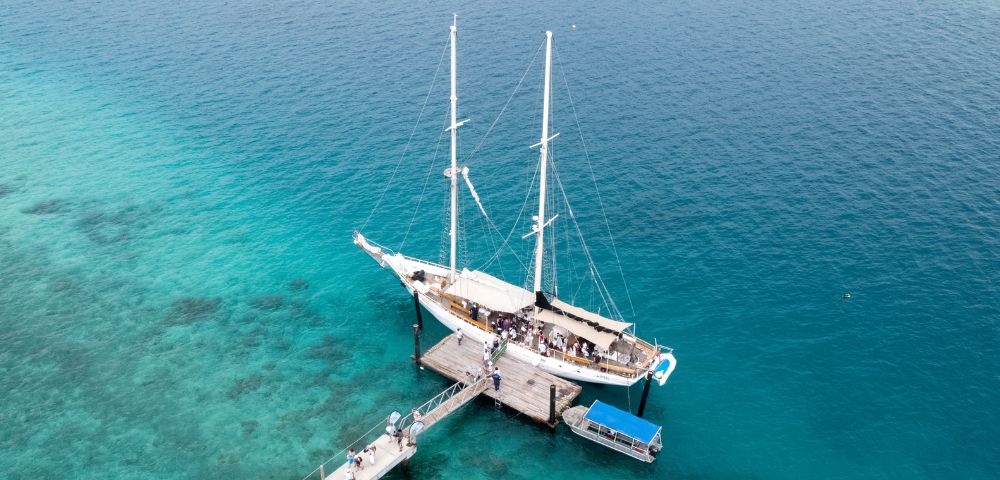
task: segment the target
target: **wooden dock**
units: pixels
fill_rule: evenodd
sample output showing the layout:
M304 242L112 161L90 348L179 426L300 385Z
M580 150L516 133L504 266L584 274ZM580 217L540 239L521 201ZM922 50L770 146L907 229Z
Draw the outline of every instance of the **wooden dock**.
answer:
M550 374L524 361L500 353L493 357L501 375L500 391L495 391L491 377L483 378L472 384L465 372L479 370L483 357L482 346L472 339L459 344L454 335L449 335L421 356L419 363L457 382L416 409L423 413L424 431L483 394L535 420L554 426L561 413L569 407L583 389L577 384ZM382 434L370 444L376 446L375 463L368 463L368 457L364 456L364 468L358 470L348 466L343 459L333 472L326 474L323 468L336 460L338 455L326 462L305 478L319 473L322 480L338 480L349 478L356 480L372 480L380 478L416 453L417 446L408 444L405 433L416 419L412 413L399 420L399 430L405 434L401 442L388 434ZM364 436L351 445L362 454ZM554 412L550 412L551 386L555 386ZM354 476L347 475L349 469Z
M491 398L540 422L549 423L550 385L556 385L556 407L555 416L557 420L562 411L569 408L582 389L579 385L548 373L524 361L516 359L509 355L503 355L495 362L501 373L501 387L499 392L495 391L491 383L482 393ZM466 338L460 346L454 335L449 335L421 356L421 364L450 379L460 382L468 381L466 371L475 371L483 362L483 346L474 340Z

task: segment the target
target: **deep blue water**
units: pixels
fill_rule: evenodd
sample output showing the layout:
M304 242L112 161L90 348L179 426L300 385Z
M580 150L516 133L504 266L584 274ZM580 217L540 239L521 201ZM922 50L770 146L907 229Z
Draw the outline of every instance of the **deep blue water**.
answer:
M408 408L447 385L445 381L410 365L412 305L398 284L350 243L350 232L364 223L397 164L441 56L453 10L460 18L460 110L474 120L461 132L463 158L476 147L537 50L544 29L555 30L558 65L553 97L559 171L596 260L627 317L637 321L640 335L675 347L680 366L666 387L653 389L646 417L664 424L666 451L654 465L639 465L560 431L554 435L483 400L428 432L410 467L394 478L993 478L1000 469L1000 329L1000 5L993 1L686 1L588 5L514 1L503 5L292 2L64 2L4 0L0 3L0 478L301 478L391 408ZM446 112L446 70L442 70L412 144L366 234L395 247L414 217L404 250L432 260L440 259L446 144L433 156ZM513 225L534 169L541 81L539 58L496 128L468 165L491 215L505 234ZM635 307L631 313L578 137L566 88L572 95ZM463 259L475 267L492 253L473 205L465 198L462 214L471 231ZM582 403L597 398L635 409L640 389L585 387ZM585 301L589 294L571 254L560 265L560 285ZM527 251L524 218L512 239L517 251ZM494 267L519 282L518 266L508 259ZM443 328L429 324L425 344L443 336Z

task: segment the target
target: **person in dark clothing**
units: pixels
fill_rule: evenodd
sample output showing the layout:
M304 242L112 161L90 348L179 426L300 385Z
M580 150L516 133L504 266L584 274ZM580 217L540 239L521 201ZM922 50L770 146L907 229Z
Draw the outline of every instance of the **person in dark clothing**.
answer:
M495 388L495 391L499 391L501 378L499 372L499 368L495 368L493 374L489 376L493 379L493 383Z
M478 314L479 316L479 309L478 305L474 304L473 304L470 310L470 315L472 320L474 321L478 321L479 319Z

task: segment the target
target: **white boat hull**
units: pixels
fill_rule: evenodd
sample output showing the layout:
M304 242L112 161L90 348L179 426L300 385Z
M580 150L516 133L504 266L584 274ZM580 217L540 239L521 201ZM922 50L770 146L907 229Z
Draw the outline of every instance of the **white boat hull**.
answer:
M613 385L628 386L637 382L643 377L628 378L584 367L552 357L546 357L525 348L515 343L508 343L505 355L510 355L530 363L547 372L560 377L578 381ZM455 331L461 327L466 338L473 339L479 342L492 342L493 335L480 329L471 327L463 320L447 311L438 303L428 298L419 296L421 305L441 323L449 329ZM407 290L412 294L413 290L412 286L406 285Z
M508 343L505 353L536 366L544 371L560 377L583 382L623 386L630 386L643 379L642 375L634 377L626 377L586 367L554 357L546 357L523 346L516 343ZM437 275L447 275L447 270L442 266L387 252L381 248L368 242L362 235L356 234L355 243L364 250L383 267L393 271L412 296L414 288L408 277L408 273L421 269L426 270ZM461 328L465 336L479 342L492 342L493 334L471 325L449 311L431 298L419 295L419 303L442 324L453 332ZM656 370L662 358L657 356L647 368Z

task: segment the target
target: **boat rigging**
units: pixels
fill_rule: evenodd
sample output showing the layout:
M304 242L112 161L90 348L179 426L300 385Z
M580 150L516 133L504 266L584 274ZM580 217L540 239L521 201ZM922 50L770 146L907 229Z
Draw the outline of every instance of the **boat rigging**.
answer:
M622 319L597 271L553 162L551 144L559 135L550 129L553 40L552 31L544 33L545 62L540 140L531 147L539 149L536 177L538 182L538 209L530 230L523 238L534 237L532 288L528 290L483 271L459 267L460 224L458 203L459 175L463 179L488 225L499 233L486 211L469 178L468 167L458 165L458 129L470 120L458 120L457 63L457 15L449 30L450 72L449 122L445 131L450 134L450 166L444 171L449 183L448 264L444 265L408 256L376 243L355 230L354 243L384 267L393 271L407 290L418 298L420 304L451 331L462 329L465 335L481 342L489 342L497 335L508 341L508 353L557 376L587 382L628 386L650 375L663 385L677 364L670 348L650 343L636 336L634 324ZM559 298L555 280L555 267L553 251L551 294L543 286L547 243L554 249L555 236L545 235L561 218L558 212L548 217L547 199L558 195L566 202L568 216L580 238L590 274L613 319L578 306ZM548 181L550 165L559 190L550 189ZM505 247L509 248L509 233L487 267ZM507 110L509 99L500 114ZM495 120L486 134L497 124Z

